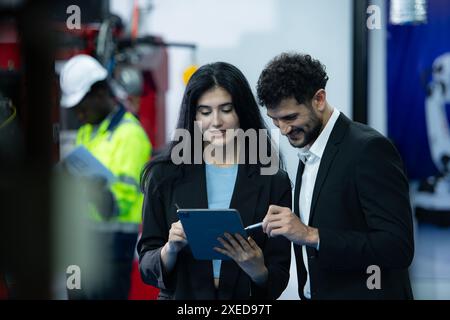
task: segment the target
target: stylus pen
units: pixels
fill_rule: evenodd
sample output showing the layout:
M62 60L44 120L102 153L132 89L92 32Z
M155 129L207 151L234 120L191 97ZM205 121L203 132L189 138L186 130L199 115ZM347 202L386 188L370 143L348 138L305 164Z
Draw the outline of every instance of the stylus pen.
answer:
M178 211L179 209L180 211L179 205L178 207L177 203L174 203L174 204Z
M264 223L260 222L259 223L253 224L249 226L246 227L245 230L250 230L255 229L263 226L261 225Z

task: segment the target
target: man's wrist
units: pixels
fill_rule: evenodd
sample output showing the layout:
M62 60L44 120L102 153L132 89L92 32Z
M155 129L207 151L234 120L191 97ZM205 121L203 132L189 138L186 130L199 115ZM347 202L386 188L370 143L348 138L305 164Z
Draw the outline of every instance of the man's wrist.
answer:
M317 251L319 248L320 241L318 229L317 228L309 227L308 225L308 231L306 241L306 245L307 245L316 249Z

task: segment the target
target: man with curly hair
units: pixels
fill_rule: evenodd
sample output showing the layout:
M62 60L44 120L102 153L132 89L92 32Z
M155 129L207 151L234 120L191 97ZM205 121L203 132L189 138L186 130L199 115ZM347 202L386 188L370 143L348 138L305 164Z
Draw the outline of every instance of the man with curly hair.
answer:
M267 108L267 114L294 148L298 148L299 162L294 195L294 213L288 208L271 205L263 222L263 231L272 237L284 236L293 242L296 257L299 295L303 299L413 299L408 272L414 253L413 229L408 187L408 183L400 156L390 141L370 127L350 120L327 102L325 87L328 80L324 65L308 55L289 53L283 53L272 60L261 73L257 86L259 103Z

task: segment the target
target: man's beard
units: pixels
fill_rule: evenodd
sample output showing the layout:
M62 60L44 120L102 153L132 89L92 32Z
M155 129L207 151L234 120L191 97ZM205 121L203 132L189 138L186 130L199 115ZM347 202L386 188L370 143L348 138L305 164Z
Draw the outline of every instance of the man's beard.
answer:
M313 143L318 137L320 134L322 128L322 124L320 120L316 117L311 117L309 125L310 129L307 131L305 131L304 127L294 127L291 133L298 134L302 132L303 134L303 139L301 142L297 142L294 140L289 139L290 144L294 147L298 148L302 148L308 145Z

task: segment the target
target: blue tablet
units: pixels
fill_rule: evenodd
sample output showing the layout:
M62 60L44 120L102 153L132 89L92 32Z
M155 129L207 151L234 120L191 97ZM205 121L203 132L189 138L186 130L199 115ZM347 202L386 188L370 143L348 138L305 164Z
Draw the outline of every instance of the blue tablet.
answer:
M230 258L214 250L213 247L222 247L221 243L217 240L218 236L223 238L224 233L227 232L233 235L237 233L241 234L244 238L248 238L243 226L240 214L237 210L233 209L178 209L177 212L184 229L188 242L194 257L198 260L230 260Z

